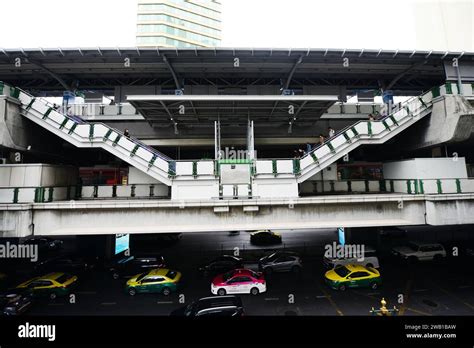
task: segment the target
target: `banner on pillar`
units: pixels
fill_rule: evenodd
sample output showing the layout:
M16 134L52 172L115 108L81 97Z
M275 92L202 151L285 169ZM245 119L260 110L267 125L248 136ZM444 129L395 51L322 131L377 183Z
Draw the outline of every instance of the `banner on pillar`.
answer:
M115 240L115 255L116 255L125 251L129 249L130 234L117 234Z
M345 245L345 229L343 227L339 227L341 228L338 228L338 234L339 244L341 245Z

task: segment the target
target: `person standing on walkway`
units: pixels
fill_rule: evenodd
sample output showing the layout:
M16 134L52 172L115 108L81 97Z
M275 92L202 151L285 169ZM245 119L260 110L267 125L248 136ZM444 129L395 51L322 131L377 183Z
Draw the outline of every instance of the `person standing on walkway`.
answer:
M323 134L320 134L319 139L319 144L322 145L324 144L325 140L325 138Z
M331 127L329 127L328 130L328 134L329 138L332 138L335 134L335 130Z

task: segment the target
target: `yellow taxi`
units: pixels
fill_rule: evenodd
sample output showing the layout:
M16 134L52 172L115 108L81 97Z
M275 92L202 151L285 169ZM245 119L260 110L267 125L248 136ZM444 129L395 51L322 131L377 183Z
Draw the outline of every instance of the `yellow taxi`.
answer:
M78 277L70 275L66 273L58 272L50 273L43 276L36 277L25 282L17 286L17 288L24 289L29 289L34 296L47 296L51 299L54 299L59 296L64 296L69 294L71 290L76 284Z
M129 295L133 296L138 293L161 293L166 296L177 290L182 274L177 271L164 268L157 268L147 272L136 275L127 281L125 290Z
M376 290L382 283L382 279L379 271L374 268L359 265L349 264L347 265L342 265L330 270L325 273L325 280L327 285L334 289L343 291L349 288L369 287Z

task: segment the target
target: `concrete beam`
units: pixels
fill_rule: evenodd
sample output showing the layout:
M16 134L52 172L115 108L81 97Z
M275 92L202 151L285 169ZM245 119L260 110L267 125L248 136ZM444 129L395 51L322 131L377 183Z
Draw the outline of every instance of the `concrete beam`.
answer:
M76 201L34 204L8 204L0 205L0 232L2 237L24 237L30 235L90 235L128 233L159 233L178 232L183 233L237 230L322 228L421 225L429 224L436 225L473 224L474 194L418 195L394 194L372 194L352 196L330 196L292 199L183 201L184 202L142 200L118 201Z
M180 202L143 200L123 201L77 201L42 204L15 205L11 204L1 205L0 209L3 213L2 236L6 237L34 235L88 235L128 233L202 232L207 231L275 229L322 228L384 226L436 224L462 224L474 222L470 213L474 207L474 194L442 195L436 197L392 194L379 195L336 196L305 198L300 198L289 201L285 199L261 200L195 201ZM453 218L442 219L445 207L449 209ZM248 211L255 209L250 207L258 207L258 211ZM34 226L33 232L27 227ZM424 206L428 203L429 210Z
M470 224L474 224L474 216L472 213L474 210L474 194L463 194L466 198L465 200L455 199L460 195L454 194L438 196L433 196L428 199L426 203L426 208L427 224L436 226L445 225ZM467 199L470 195L471 199Z

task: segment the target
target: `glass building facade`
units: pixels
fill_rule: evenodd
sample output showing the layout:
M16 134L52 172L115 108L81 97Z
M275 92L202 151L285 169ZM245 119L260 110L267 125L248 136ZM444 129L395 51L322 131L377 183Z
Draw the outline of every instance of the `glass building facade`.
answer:
M151 47L155 46L164 47L213 47L220 46L221 40L221 3L217 0L138 0L138 7L137 30L137 40L136 42L138 47Z

